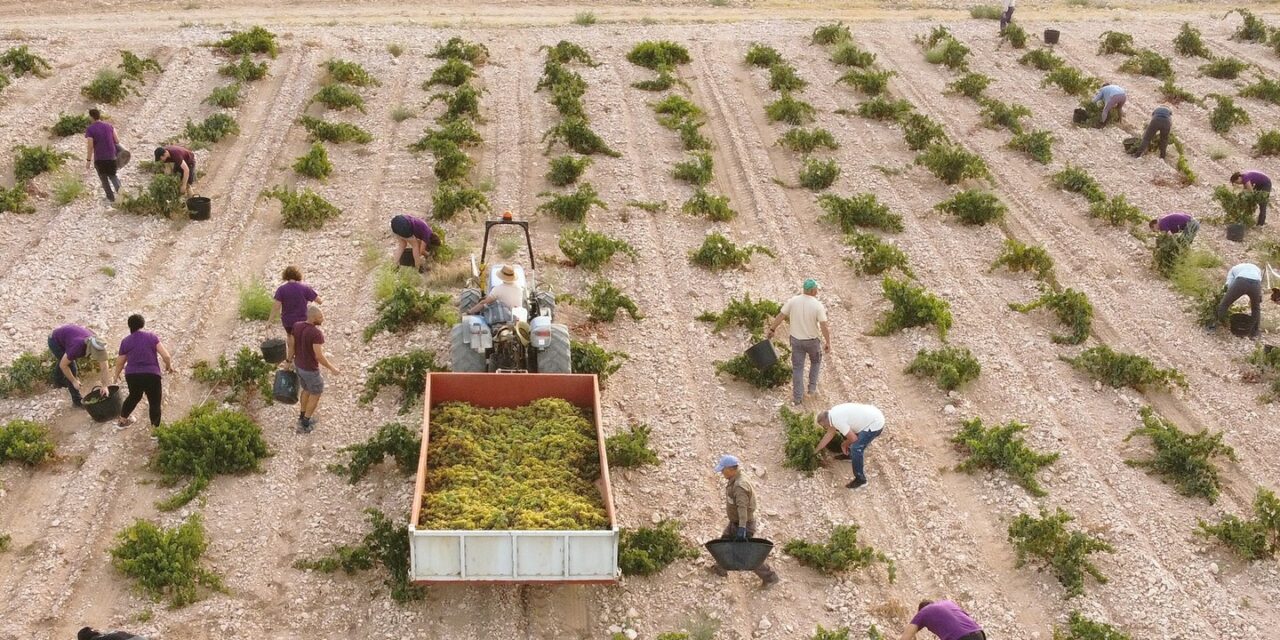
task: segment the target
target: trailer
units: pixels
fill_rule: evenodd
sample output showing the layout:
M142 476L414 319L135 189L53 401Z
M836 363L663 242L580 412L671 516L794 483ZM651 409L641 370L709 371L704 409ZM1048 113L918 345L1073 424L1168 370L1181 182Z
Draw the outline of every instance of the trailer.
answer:
M580 374L478 373L430 373L426 381L421 447L409 527L412 582L423 584L457 582L606 584L619 579L618 558L619 537L610 482L596 376ZM595 482L606 511L607 529L558 531L538 530L437 530L419 528L427 480L431 411L440 403L456 401L486 408L510 408L522 406L543 398L560 398L588 412L595 429L600 461L600 478Z

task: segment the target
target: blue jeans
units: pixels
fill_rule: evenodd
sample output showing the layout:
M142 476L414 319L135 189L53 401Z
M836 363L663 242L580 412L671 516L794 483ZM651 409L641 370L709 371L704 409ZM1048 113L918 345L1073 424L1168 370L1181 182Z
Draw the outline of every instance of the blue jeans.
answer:
M869 444L881 434L884 428L873 431L865 431L859 432L857 440L851 445L849 453L852 467L855 479L865 481L866 479L864 465L864 453Z
M53 372L54 387L64 387L68 388L71 398L73 406L80 406L82 401L80 393L70 382L65 376L61 370L60 363L65 353L61 346L50 336L47 344L54 357ZM78 377L79 375L75 361L72 359L69 366L72 373Z

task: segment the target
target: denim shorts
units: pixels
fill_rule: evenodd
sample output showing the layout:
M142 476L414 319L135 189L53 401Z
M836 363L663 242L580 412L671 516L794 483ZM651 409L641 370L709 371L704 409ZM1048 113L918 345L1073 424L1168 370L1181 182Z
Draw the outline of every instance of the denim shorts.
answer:
M298 376L300 386L302 390L312 395L319 395L323 392L324 386L324 381L319 370L310 371L300 368L295 369Z

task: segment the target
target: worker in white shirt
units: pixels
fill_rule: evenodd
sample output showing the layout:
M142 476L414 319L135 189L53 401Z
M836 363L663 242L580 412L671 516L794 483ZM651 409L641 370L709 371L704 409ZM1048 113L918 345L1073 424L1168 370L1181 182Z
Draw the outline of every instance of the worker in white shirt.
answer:
M855 489L867 484L864 466L864 452L871 442L881 434L885 423L885 417L877 407L868 404L844 403L822 412L817 417L817 423L827 430L816 447L816 452L820 454L838 432L842 437L841 450L851 461L855 479L846 484L846 488Z
M1012 22L1012 16L1014 12L1015 4L1015 0L1005 0L1004 11L1000 19L1000 33L1003 34L1007 25Z
M829 353L831 349L831 339L825 307L817 297L820 289L820 283L811 277L803 282L803 293L792 297L781 307L780 312L771 322L767 331L767 337L771 339L781 321L789 321L790 343L793 380L793 405L801 405L804 395L804 369L806 356L810 364L807 389L809 394L816 394L823 353Z
M1252 329L1249 335L1254 338L1259 337L1261 321L1262 281L1262 271L1257 265L1250 263L1241 263L1232 267L1227 276L1224 295L1216 310L1216 317L1217 323L1222 323L1233 303L1241 297L1248 296L1250 303L1250 314L1252 318ZM1213 324L1209 329L1216 329L1217 324Z

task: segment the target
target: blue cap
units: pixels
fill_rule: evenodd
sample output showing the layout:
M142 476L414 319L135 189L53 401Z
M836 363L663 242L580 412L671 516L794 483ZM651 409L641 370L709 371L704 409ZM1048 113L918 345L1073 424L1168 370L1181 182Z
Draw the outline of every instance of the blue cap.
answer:
M715 467L715 472L720 473L726 468L739 466L740 462L738 458L732 455L724 454L720 458Z

